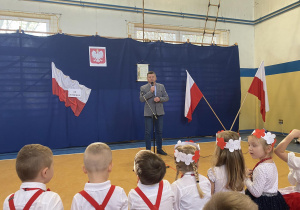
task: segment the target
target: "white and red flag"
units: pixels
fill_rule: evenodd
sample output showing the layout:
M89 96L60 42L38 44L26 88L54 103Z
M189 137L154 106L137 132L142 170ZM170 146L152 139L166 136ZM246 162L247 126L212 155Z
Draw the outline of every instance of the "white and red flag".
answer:
M79 82L75 80L73 80L68 76L65 75L61 70L57 69L54 63L52 61L52 90L53 94L58 96L60 101L61 101L65 102L65 106L68 107L70 106L75 115L75 116L79 116L81 112L88 100L91 90L83 85L79 84Z
M262 115L263 120L265 123L265 116L267 111L268 113L269 109L269 104L268 100L267 87L265 75L264 61L263 60L259 68L256 73L256 74L248 91L250 93L256 96L260 101L261 102L260 107L260 111Z
M185 106L185 117L188 118L188 122L190 122L192 119L192 114L199 102L203 96L202 92L200 90L188 72L189 71L186 71L187 73L186 87Z

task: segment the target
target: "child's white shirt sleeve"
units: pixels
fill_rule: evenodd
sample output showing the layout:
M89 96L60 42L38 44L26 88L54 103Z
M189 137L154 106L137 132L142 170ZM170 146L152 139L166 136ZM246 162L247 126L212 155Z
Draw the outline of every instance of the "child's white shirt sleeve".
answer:
M296 157L294 153L293 152L289 152L291 153L288 153L288 163L287 161L290 171L290 173L288 175L288 179L291 185L298 185L296 184L300 183L300 157Z
M264 185L263 184L261 184L266 182L266 174L261 170L262 169L257 167L253 172L253 182L248 178L246 179L245 184L247 187L247 188L254 197L260 197L262 194L264 189Z

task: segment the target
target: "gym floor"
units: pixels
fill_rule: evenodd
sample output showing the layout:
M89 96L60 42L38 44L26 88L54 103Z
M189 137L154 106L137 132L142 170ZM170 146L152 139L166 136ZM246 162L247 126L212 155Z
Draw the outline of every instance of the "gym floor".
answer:
M84 188L84 184L88 181L87 175L83 173L82 169L83 163L83 153L86 147L79 147L77 148L59 149L53 150L54 156L54 177L47 185L52 191L56 192L60 195L66 209L70 209L73 197L76 193L80 191ZM140 150L145 149L145 145L143 141L139 142L130 142L109 144L112 150L113 156L113 169L110 178L112 184L121 186L125 191L128 194L130 190L136 187L137 179L133 171L133 161L136 153ZM0 175L0 205L2 205L6 197L19 189L21 183L15 171L15 160L17 153L11 153L9 154L0 154L0 169L2 172ZM200 154L199 173L206 176L207 171L211 165L211 159L215 146L215 137L200 137L198 138L186 138L181 140L185 141L191 139L200 144L201 149ZM163 142L163 149L169 154L166 156L161 156L168 167L165 179L172 183L175 179L176 172L173 153L174 153L174 145L177 143L178 139L170 139ZM288 165L274 154L273 159L277 166L279 177L279 189L290 185L287 178L289 171ZM244 154L246 165L249 168L253 168L258 161L251 158L251 157L248 153L248 148L247 137L251 132L241 133L242 140L242 150ZM289 151L295 152L296 156L300 156L300 144L293 142L291 142L287 149ZM281 134L277 134L277 141L276 146L285 136Z

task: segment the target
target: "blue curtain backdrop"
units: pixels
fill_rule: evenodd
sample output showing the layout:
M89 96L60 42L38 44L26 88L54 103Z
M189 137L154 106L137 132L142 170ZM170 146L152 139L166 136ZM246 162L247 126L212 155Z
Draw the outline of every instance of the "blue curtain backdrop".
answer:
M240 106L240 75L238 47L196 46L189 44L168 44L163 42L143 43L130 39L108 39L97 36L85 37L73 37L65 35L57 35L46 37L38 37L20 33L13 34L0 34L0 153L17 151L26 144L35 143L46 145L53 149L87 145L94 141L117 142L132 140L144 140L144 124L143 111L144 103L139 102L139 88L146 82L137 82L137 63L149 63L149 70L155 71L157 75L157 82L164 84L170 98L169 102L164 104L166 114L164 120L164 129L163 138L177 138L195 136L213 135L219 130L223 129L203 98L193 113L193 121L189 124L184 116L184 111L186 76L186 69L188 71L227 129L229 129ZM92 89L89 99L79 117L75 116L70 108L66 108L64 103L59 101L58 97L52 94L51 69L51 61L65 74L87 87ZM97 46L106 47L107 53L107 67L89 67L89 46ZM233 129L238 131L238 120Z

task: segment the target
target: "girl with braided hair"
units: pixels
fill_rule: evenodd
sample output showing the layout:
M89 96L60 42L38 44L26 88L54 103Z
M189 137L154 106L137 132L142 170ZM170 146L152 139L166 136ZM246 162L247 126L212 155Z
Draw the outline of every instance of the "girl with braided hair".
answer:
M178 141L178 142L175 146L175 150L174 157L177 171L175 181L171 186L175 196L174 210L182 210L186 209L190 210L197 209L202 209L209 200L211 196L211 185L208 179L202 175L198 173L198 166L200 154L200 146L191 141L185 142ZM179 174L181 174L181 178L178 179Z

